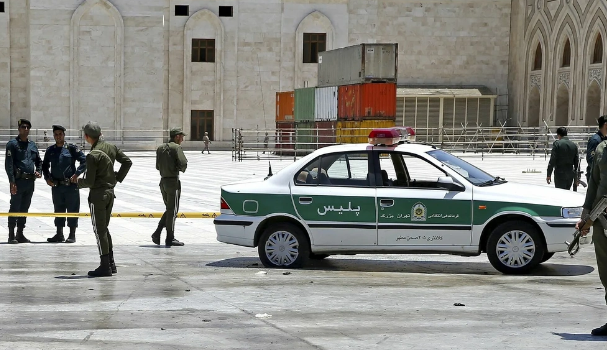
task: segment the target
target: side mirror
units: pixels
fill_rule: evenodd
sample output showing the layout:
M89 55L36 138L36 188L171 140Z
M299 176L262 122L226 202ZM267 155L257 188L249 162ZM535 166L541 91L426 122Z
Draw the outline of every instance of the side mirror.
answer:
M453 191L464 191L465 189L463 186L455 182L454 182L453 178L446 176L444 177L439 177L438 180L438 187L448 189L446 190Z

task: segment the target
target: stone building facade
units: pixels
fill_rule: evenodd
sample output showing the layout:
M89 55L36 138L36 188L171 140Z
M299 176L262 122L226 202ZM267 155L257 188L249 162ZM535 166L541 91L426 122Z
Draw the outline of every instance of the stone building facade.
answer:
M49 127L56 122L74 130L88 120L96 120L117 136L135 136L143 130L165 130L172 127L181 127L192 133L189 144L207 130L215 140L229 140L233 127L273 129L275 114L275 92L316 85L316 63L304 63L305 34L323 33L326 50L367 42L395 42L399 44L398 81L403 85L464 86L484 86L497 96L495 118L531 125L529 111L544 116L559 110L553 96L564 96L560 87L564 83L569 98L567 119L579 124L585 122L586 100L596 110L596 96L601 95L599 110L604 111L604 64L589 63L588 56L597 33L605 38L605 0L593 0L239 0L3 0L0 15L0 129L15 128L18 117L30 118L36 127ZM570 39L571 62L569 67L555 67L553 53L563 50L565 36ZM531 65L538 42L542 51L542 69L534 70Z
M512 20L510 78L510 106L511 114L518 117L521 124L531 126L556 125L580 125L595 126L598 117L607 113L605 97L607 58L607 0L521 0L513 2Z

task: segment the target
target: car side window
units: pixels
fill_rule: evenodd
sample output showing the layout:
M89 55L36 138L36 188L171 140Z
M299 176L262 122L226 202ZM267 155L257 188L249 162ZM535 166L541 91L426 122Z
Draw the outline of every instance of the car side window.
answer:
M334 155L332 155L334 159L331 164L328 164L330 157L323 157L322 166L327 168L327 175L332 184L340 185L363 186L369 186L369 170L368 166L369 162L369 157L367 152L362 152L360 153L345 153Z
M426 160L411 155L403 154L402 157L408 175L409 187L437 187L438 178L446 176L446 173L440 170L435 166Z
M320 172L324 172L326 175L326 171L321 169L320 167L321 161L321 157L317 157L298 172L295 177L294 181L296 185L318 185L318 174L320 169Z

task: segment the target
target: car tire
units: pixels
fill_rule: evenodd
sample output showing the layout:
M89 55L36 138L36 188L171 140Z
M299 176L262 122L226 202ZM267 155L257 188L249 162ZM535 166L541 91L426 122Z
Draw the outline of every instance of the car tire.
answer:
M536 228L529 223L512 221L501 224L492 231L487 242L486 250L490 262L495 269L505 274L523 274L528 272L540 264L545 255L545 248L542 237Z
M258 255L264 267L293 268L302 267L307 261L310 255L310 248L308 239L299 227L289 223L278 223L269 226L265 229L260 238L258 245Z
M543 257L541 261L541 263L543 263L547 261L553 257L555 253L553 252L545 252Z
M310 259L313 260L321 260L325 259L331 255L327 254L318 254L310 253Z

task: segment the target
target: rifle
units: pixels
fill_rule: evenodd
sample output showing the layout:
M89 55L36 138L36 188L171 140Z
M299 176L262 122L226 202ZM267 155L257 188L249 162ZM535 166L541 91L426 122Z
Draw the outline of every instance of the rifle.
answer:
M582 176L584 172L581 170L581 157L579 157L578 160L577 169L577 173L574 169L574 176L573 191L577 192L578 185L582 184L581 185L586 189L587 185L582 179Z
M602 197L589 214L587 218L581 222L578 229L574 233L574 237L571 243L565 242L568 246L568 252L572 258L579 251L580 247L579 242L582 232L590 229L595 221L598 219L605 230L607 227L607 220L604 215L607 208L607 195ZM598 232L595 234L599 234Z

